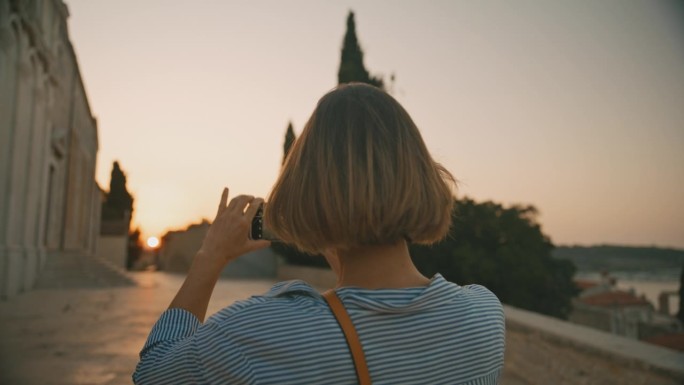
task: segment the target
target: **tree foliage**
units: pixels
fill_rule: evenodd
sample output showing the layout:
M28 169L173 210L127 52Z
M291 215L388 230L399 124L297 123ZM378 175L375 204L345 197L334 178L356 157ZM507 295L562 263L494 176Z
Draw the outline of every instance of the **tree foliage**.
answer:
M297 250L294 246L280 242L271 242L271 249L277 254L283 257L288 264L293 265L315 267L325 267L330 268L325 258L321 255L311 255Z
M512 206L507 208L490 201L481 203L466 198L456 200L453 215L453 222L448 237L440 243L430 246L412 245L410 249L415 264L423 274L429 276L440 272L447 280L461 284L480 284L492 290L503 303L560 318L566 318L571 309L571 298L578 293L572 279L576 269L571 261L552 259L551 252L553 246L548 237L542 233L540 226L536 221L537 211L533 206Z
M110 187L103 204L102 219L105 220L121 220L125 218L126 212L130 215L133 210L133 197L128 191L126 185L126 177L119 164L116 160L113 164L110 181Z
M363 64L363 52L360 47L356 34L356 29L355 24L354 13L350 11L347 18L347 27L344 39L341 57L341 61L338 73L338 84L353 82L363 82L381 88L385 88L381 77L371 76Z
M282 164L284 164L288 154L293 144L296 139L296 137L293 129L292 122L289 122L285 136L283 150L284 148L283 155Z

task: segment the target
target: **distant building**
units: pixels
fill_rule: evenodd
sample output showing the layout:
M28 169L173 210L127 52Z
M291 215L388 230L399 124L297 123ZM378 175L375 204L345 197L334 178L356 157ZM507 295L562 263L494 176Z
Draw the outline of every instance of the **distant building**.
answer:
M581 291L580 295L573 300L573 310L569 317L569 321L615 334L645 341L664 346L671 347L663 343L664 335L677 336L683 332L682 323L671 315L656 312L652 304L643 296L639 297L632 291L615 290L615 280L604 273L600 281L575 280L576 284Z
M165 234L162 238L159 253L158 263L161 270L173 272L187 272L194 256L200 248L208 230L210 225L208 221L204 220L200 223L191 225L184 230L170 231Z
M68 9L62 0L0 0L0 297L7 297L31 288L47 258L58 258L66 253L92 255L95 249L99 228L102 197L94 178L98 142L97 123L91 112L74 50L69 39L67 27Z
M107 261L117 268L123 269L127 269L129 264L128 261L129 233L130 217L130 212L126 211L122 219L112 219L108 220L104 219L101 220L99 236L97 240L97 245L95 255L102 260ZM105 192L101 191L103 197Z
M208 221L204 220L200 223L191 225L185 230L167 232L162 238L158 256L158 265L161 270L173 272L187 272L195 255L200 248L210 226ZM222 276L242 278L274 278L277 274L277 255L269 248L247 254L230 263L223 272Z
M653 306L644 298L636 297L633 293L617 290L613 290L579 297L573 303L573 310L568 319L572 322L581 324L612 333L637 339L639 335L639 324L652 321L654 311Z

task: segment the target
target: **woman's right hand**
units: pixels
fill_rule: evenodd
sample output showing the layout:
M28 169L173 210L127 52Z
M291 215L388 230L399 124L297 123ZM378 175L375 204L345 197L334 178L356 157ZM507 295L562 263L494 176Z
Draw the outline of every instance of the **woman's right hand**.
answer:
M221 269L228 263L242 255L269 246L271 242L264 240L253 240L248 237L252 221L258 209L263 203L263 199L245 195L241 195L234 198L226 205L229 192L228 188L224 188L215 220L211 225L196 258L202 259L202 263L210 263Z

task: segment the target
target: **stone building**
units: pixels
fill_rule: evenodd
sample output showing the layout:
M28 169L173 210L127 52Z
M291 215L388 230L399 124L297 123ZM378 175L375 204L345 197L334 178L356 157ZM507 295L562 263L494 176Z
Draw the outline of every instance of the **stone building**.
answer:
M186 229L167 232L162 238L160 247L158 251L158 267L164 271L175 272L187 272L209 229L210 223L204 219L201 223L189 225ZM271 248L267 248L248 253L229 263L222 273L223 277L246 278L272 278L276 276L278 267L277 257Z
M619 290L612 290L578 297L573 301L573 310L569 317L571 322L588 326L615 334L637 339L639 335L639 325L647 323L651 323L655 312L652 305L643 297L638 297L632 293Z
M40 270L47 260L66 255L92 255L95 249L100 219L101 194L94 178L98 146L97 123L91 112L74 50L69 39L67 27L68 9L62 0L0 0L0 297L8 297L32 287Z
M194 256L200 248L210 226L208 221L204 220L197 224L189 225L186 229L167 232L161 239L161 245L158 252L158 264L160 269L171 272L187 272Z

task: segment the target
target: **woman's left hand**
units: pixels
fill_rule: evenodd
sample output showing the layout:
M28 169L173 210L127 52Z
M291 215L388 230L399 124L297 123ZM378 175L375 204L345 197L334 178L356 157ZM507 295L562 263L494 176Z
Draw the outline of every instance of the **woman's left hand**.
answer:
M216 217L209 229L196 258L207 259L221 268L231 261L246 253L270 246L270 241L260 240L252 240L248 237L252 221L258 209L263 203L263 199L251 196L241 195L233 198L227 206L229 188L224 188Z

